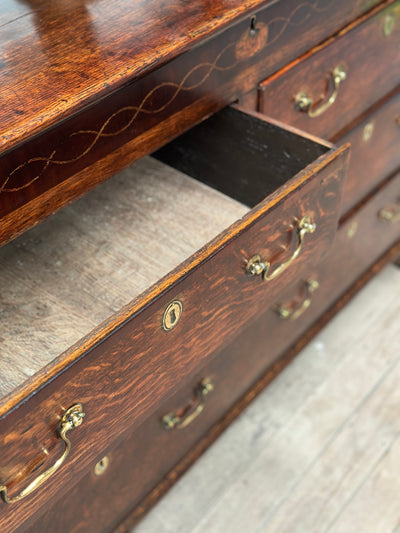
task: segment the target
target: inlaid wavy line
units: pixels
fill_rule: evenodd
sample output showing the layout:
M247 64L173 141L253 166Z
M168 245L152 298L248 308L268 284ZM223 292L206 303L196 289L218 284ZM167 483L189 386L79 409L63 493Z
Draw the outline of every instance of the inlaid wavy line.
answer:
M16 192L28 187L38 179L43 173L52 161L52 160L57 150L53 150L52 154L47 158L41 157L33 158L27 161L26 164L41 161L45 162L44 166L40 173L35 177L33 178L27 183L17 188L5 188L7 181L7 179L0 189L0 195L2 191L7 192ZM25 163L13 170L9 175L8 179L16 172L25 165Z
M70 135L73 136L83 134L92 134L96 135L96 140L101 137L109 137L121 134L132 125L139 113L152 114L156 114L161 112L167 108L175 99L181 91L190 91L195 89L202 85L209 77L213 71L226 71L234 67L238 64L238 60L228 66L222 67L218 66L217 63L222 55L229 48L237 44L231 42L219 55L214 63L201 63L188 72L179 84L172 82L165 82L154 88L148 93L139 106L127 106L120 109L112 115L107 120L99 131L91 130L81 130ZM175 90L168 101L161 106L155 109L145 109L144 106L148 99L158 90L166 87L175 87ZM126 125L115 132L109 133L103 133L110 122L118 115L127 111L134 111L134 114ZM192 75L195 70L199 70L204 67L208 67L208 70L200 81L194 84L186 87L184 85L187 79Z
M269 46L279 39L286 30L288 26L299 26L305 22L309 17L311 12L314 11L320 13L327 11L330 7L324 9L318 8L318 2L312 4L308 2L303 3L298 5L291 14L288 18L282 17L277 17L268 22L268 29L274 22L281 21L285 23L282 27L280 31L276 34L272 40L268 41L267 46ZM292 22L292 20L296 15L296 14L301 8L306 7L310 8L310 12L306 13L305 17L298 22Z
M181 91L190 91L196 89L206 81L214 70L225 71L233 68L238 64L239 60L235 61L229 65L225 66L219 66L217 64L228 49L234 47L237 43L230 43L218 54L213 62L205 62L195 66L185 75L179 84L172 82L164 82L153 88L143 99L139 106L127 106L118 110L107 119L99 131L83 130L70 134L69 138L82 134L91 134L95 135L94 139L84 151L74 158L67 160L55 160L54 157L57 151L57 147L49 157L38 157L32 158L19 165L9 174L0 188L0 192L16 192L25 189L40 178L50 163L60 165L69 164L78 161L90 152L101 137L117 136L130 127L140 113L153 114L159 113L168 107L176 98ZM7 184L14 174L29 164L41 161L46 162L40 173L27 183L17 188L6 188ZM168 101L161 106L155 109L144 109L146 103L153 94L160 89L168 86L176 88ZM129 110L134 111L134 114L126 125L116 132L110 133L103 133L110 122L118 115ZM208 69L200 80L193 84L185 87L186 82L194 72L208 66Z
M131 127L140 113L149 114L157 114L166 109L176 98L181 91L191 91L202 85L215 70L220 72L232 69L240 62L239 58L227 66L219 66L218 62L228 49L235 47L237 43L233 42L229 44L218 54L213 62L205 62L195 66L184 76L180 83L170 82L164 82L151 89L146 95L138 106L126 106L118 110L107 119L98 131L94 130L80 130L70 134L68 139L79 135L93 135L92 141L79 155L71 159L58 160L54 158L60 146L64 144L65 139L52 152L48 158L44 156L32 158L22 163L9 173L0 188L0 192L18 192L28 187L42 176L50 164L60 165L71 164L85 157L94 147L102 137L116 137ZM279 39L288 26L297 26L303 24L313 10L320 13L327 10L318 7L318 3L303 2L297 6L288 18L276 17L268 22L268 27L277 22L283 21L282 29L271 40L267 42L265 48L269 46ZM38 174L28 182L18 187L5 187L16 173L25 167L36 162L43 162L44 166ZM176 88L170 98L162 105L154 109L146 109L145 105L155 92L166 87ZM131 110L133 114L127 123L117 131L109 133L104 131L115 117ZM184 86L192 74L202 68L206 69L203 77L192 85ZM307 7L310 11L299 21L293 22L294 18L300 9Z

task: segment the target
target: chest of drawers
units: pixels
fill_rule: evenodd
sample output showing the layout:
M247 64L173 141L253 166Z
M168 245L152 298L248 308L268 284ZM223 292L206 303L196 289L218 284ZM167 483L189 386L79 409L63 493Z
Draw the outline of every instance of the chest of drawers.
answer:
M109 3L100 1L71 3L24 2L26 9L12 1L2 15L4 24L4 65L0 75L3 93L0 211L0 266L2 273L0 383L0 489L3 499L0 512L1 531L122 531L130 526L335 311L379 268L399 254L399 117L400 2L257 2L169 2ZM365 39L372 43L374 66L363 47ZM137 164L106 181L136 160ZM62 207L54 216L31 228Z

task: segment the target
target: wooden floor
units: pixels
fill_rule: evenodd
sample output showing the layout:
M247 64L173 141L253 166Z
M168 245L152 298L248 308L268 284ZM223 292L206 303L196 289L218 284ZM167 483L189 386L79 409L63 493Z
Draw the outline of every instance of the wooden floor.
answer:
M390 264L337 316L222 436L139 525L134 529L135 533L400 533L400 269Z

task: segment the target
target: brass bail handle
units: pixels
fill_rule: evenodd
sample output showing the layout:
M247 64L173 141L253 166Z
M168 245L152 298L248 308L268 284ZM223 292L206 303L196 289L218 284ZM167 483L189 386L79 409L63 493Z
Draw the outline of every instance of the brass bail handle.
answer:
M247 263L246 268L246 272L254 276L261 275L264 281L270 281L276 278L284 272L297 258L301 252L304 240L306 235L314 232L316 228L316 224L312 222L310 215L305 215L300 221L297 228L298 240L298 244L292 255L288 260L277 267L269 274L271 263L267 261L262 262L260 255L253 256Z
M281 319L290 320L297 320L310 306L312 302L312 298L314 293L319 287L319 281L312 279L310 279L305 282L306 296L303 300L298 306L292 307L285 304L278 307L277 312Z
M16 496L11 498L7 494L7 486L0 484L0 493L5 503L15 503L31 494L38 488L58 470L65 461L71 449L71 444L66 434L69 430L81 425L85 415L82 404L79 403L74 405L65 412L61 420L58 430L58 436L65 444L65 448L61 457L47 470L40 475Z
M180 416L172 412L168 413L162 417L161 421L164 428L168 430L173 429L183 429L193 422L200 414L204 408L207 395L214 389L214 385L210 378L205 378L196 386L195 393L196 398L194 407L190 406L184 410L184 414Z
M344 65L340 64L333 69L331 74L333 86L333 89L331 94L327 100L319 105L316 105L312 98L303 91L299 92L295 97L295 105L298 110L306 113L310 118L314 118L320 116L332 106L336 100L339 92L340 85L346 78L347 74Z

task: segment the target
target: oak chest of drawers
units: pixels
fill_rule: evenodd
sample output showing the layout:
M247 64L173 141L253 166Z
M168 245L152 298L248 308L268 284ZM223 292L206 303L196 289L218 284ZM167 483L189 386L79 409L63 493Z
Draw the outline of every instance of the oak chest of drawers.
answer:
M237 2L121 2L91 1L76 2L9 2L1 17L0 36L4 52L0 81L2 88L0 223L0 267L3 283L0 302L0 451L0 531L127 531L236 415L359 288L388 261L400 256L400 129L399 125L400 1Z

